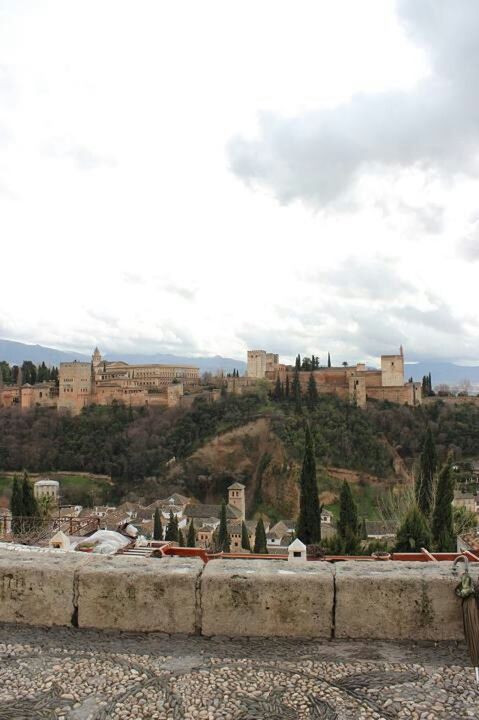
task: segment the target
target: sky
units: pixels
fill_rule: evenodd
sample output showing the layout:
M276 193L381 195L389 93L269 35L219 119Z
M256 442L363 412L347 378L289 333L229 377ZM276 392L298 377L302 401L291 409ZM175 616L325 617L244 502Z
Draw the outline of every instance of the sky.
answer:
M0 337L81 351L165 352L183 355L221 355L244 359L247 348L263 348L289 360L299 352L337 362L373 361L403 344L407 360L439 359L478 364L479 320L476 309L479 262L479 3L475 0L273 0L82 1L0 0Z

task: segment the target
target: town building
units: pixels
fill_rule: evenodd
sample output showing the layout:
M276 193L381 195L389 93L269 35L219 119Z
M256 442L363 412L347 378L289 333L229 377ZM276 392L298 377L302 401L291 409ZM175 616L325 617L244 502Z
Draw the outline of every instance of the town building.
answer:
M34 496L36 500L40 500L43 498L52 498L56 502L58 502L59 496L59 483L58 481L45 478L46 479L41 479L35 482L33 488L34 492Z

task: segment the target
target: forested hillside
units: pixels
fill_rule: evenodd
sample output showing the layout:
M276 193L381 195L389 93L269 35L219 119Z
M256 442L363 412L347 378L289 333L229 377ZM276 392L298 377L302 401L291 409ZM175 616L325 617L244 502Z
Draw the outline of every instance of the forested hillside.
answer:
M388 404L372 404L366 412L334 397L321 397L310 409L305 405L299 410L293 402L268 399L264 391L241 397L231 396L211 405L199 400L192 410L145 408L129 408L119 405L86 408L80 415L74 417L51 410L38 408L27 411L0 409L0 472L27 469L31 472L60 471L102 473L111 475L114 481L113 492L117 498L132 492L153 496L173 474L166 463L174 457L182 465L185 485L194 493L200 468L192 462L183 462L217 436L261 418L267 418L270 430L283 449L285 467L297 465L302 457L305 418L311 423L319 465L344 468L382 478L396 478L393 463L395 449L410 464L418 452L426 426L430 422L441 456L451 448L457 457L470 457L479 454L479 409L472 405L447 406L440 402L424 408L411 408ZM254 451L242 440L241 452L246 456ZM264 446L260 460L266 467L269 449ZM286 468L278 468L278 473L288 474ZM201 493L206 496L210 490L203 488Z

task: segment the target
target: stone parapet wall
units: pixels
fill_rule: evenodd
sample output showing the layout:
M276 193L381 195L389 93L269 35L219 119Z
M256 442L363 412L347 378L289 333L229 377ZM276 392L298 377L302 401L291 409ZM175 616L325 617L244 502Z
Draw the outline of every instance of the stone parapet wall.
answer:
M461 601L453 594L459 578L453 576L451 562L370 562L350 561L342 563L309 562L295 565L281 560L214 560L205 565L198 558L177 558L153 559L133 557L106 557L90 554L61 554L0 550L0 622L45 626L57 625L135 631L235 636L265 636L401 640L463 640ZM473 579L479 577L479 566L471 565Z

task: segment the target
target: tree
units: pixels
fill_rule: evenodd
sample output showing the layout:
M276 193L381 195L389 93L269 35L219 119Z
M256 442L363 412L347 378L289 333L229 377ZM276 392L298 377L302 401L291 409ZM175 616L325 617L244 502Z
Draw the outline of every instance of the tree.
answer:
M16 475L15 475L13 480L12 491L10 501L10 509L12 516L24 516L23 505L23 499L22 490L20 484Z
M301 413L302 409L301 394L301 387L299 375L299 369L295 368L291 390L294 402L295 402L295 408L298 413Z
M196 547L196 535L193 520L193 518L190 522L188 529L187 540L187 547L193 548Z
M155 510L154 516L153 539L156 540L163 540L163 530L161 520L161 515L158 506Z
M348 366L348 362L347 361L343 361L342 364L343 367L347 367Z
M328 368L331 367L331 359L329 351L328 354L328 359L327 364Z
M278 374L273 392L273 399L279 402L282 398L282 389L280 379Z
M456 548L456 541L454 531L453 513L452 502L454 498L454 481L452 473L451 461L448 459L441 470L438 480L432 522L432 537L434 548L437 552L453 552Z
M255 533L254 554L267 554L268 552L267 548L266 535L263 520L261 516L257 523Z
M285 384L285 391L284 395L286 400L288 400L290 397L290 384L289 377L287 374Z
M405 517L397 532L395 550L397 552L420 552L422 547L427 548L431 543L431 535L426 521L423 514L416 505L413 505Z
M223 500L221 507L220 518L220 522L218 534L217 548L219 552L230 553L230 542L228 530L227 526L226 511L226 505Z
M178 530L178 542L180 547L185 547L185 542L184 535L182 531L183 530Z
M242 525L242 533L241 544L243 549L247 551L251 552L251 548L247 528L245 523L243 520Z
M165 540L178 542L179 538L178 521L171 509L170 511L169 518L165 534Z
M299 539L307 545L320 542L321 538L321 510L319 502L316 474L316 467L313 440L309 424L306 424L305 431L305 444L302 468L300 479L300 510L297 523L296 534Z
M318 402L318 392L316 382L313 373L311 372L308 383L307 394L307 401L309 409L312 410L315 408Z
M431 428L428 427L425 437L420 458L420 464L415 486L416 501L420 511L424 514L425 518L429 518L432 508L435 475L438 463L436 450Z
M360 545L359 538L359 533L360 529L359 524L357 507L352 494L351 489L347 481L343 481L340 494L340 503L338 527L338 534L342 547L343 554L353 554L357 553Z
M296 370L300 370L301 366L301 357L299 353L296 357L295 364L295 368Z
M28 478L28 474L25 472L23 477L22 488L22 493L23 511L25 516L32 518L39 516L38 506L34 495L32 486Z

